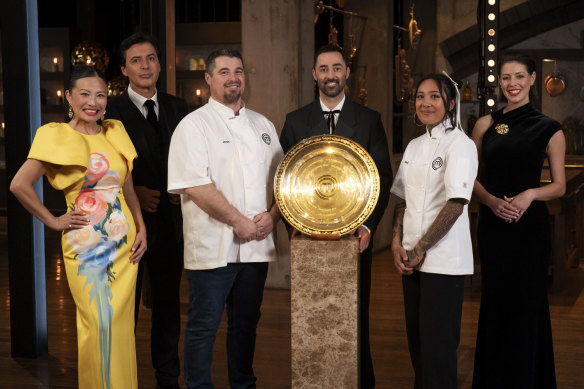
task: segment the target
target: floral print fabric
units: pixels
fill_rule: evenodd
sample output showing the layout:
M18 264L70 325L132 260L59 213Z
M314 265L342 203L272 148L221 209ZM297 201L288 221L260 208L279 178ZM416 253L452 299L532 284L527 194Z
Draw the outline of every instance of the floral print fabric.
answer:
M82 229L65 231L62 236L63 257L69 286L76 305L77 327L79 389L138 389L137 377L134 323L135 289L138 267L129 262L136 232L133 219L124 198L123 184L131 172L136 152L121 122L114 120L104 120L100 134L87 135L77 132L66 123L50 123L38 129L28 157L44 162L48 181L56 189L64 192L68 210L81 210L90 218L90 224Z
M109 169L109 163L107 154L100 152L95 152L90 155L88 167L82 187L74 203L69 206L69 210L79 210L84 212L90 220L90 224L82 229L71 230L66 234L67 240L75 253L75 258L81 262L78 268L78 275L87 277L85 284L89 289L89 304L96 304L98 316L98 328L100 348L100 367L102 378L103 388L110 388L111 326L113 314L113 308L109 301L113 298L109 285L115 278L113 263L117 256L117 251L122 245L127 244L127 237L129 226L126 216L122 212L121 203L118 195L121 182L119 174L115 171Z

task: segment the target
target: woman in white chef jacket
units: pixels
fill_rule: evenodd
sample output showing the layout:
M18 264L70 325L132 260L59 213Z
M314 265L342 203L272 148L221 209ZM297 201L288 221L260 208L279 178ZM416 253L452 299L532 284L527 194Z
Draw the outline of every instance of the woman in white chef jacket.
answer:
M477 151L474 144L461 128L458 89L449 76L440 74L429 74L421 80L415 92L416 121L425 127L425 133L409 143L405 151L391 191L397 198L392 245L395 266L402 275L406 321L406 328L411 359L415 374L415 388L457 388L457 358L456 351L459 343L464 283L464 275L473 273L473 259L467 207L470 200L477 171Z

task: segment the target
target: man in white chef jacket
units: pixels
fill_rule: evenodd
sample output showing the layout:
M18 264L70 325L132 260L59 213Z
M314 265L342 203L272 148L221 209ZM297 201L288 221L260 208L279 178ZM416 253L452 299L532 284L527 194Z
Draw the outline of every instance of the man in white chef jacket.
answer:
M245 108L241 98L245 87L245 77L241 53L230 49L222 49L212 52L207 59L205 79L210 88L211 97L206 105L186 116L178 125L171 140L169 155L168 189L170 193L181 194L185 251L184 260L189 286L189 303L188 320L185 331L185 380L189 389L214 387L210 375L215 337L225 305L228 316L227 346L229 383L231 388L255 388L253 365L256 329L260 316L260 309L269 262L276 260L276 251L272 233L280 215L273 199L273 178L276 167L283 155L274 125L262 115Z

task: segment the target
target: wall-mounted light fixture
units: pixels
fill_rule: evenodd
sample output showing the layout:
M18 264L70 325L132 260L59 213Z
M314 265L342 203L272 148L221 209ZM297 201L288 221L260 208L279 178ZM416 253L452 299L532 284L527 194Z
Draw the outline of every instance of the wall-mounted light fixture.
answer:
M481 38L480 45L480 67L478 81L478 95L481 102L480 113L483 115L496 110L496 96L495 91L497 87L497 70L499 46L498 41L499 0L480 0L479 8L480 34Z

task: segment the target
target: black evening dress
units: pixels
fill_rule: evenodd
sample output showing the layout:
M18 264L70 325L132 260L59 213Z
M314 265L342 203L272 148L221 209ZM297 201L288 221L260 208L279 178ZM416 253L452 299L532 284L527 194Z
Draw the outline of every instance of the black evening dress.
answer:
M550 232L548 211L544 202L534 200L519 222L508 223L495 216L488 206L481 205L479 216L478 239L482 279L482 290L473 381L473 389L484 388L492 389L521 388L531 389L556 387L551 327L547 290L547 273L550 254ZM485 132L482 142L482 161L480 181L487 191L497 197L512 197L528 189L540 187L540 177L548 143L551 137L561 129L560 124L535 110L530 103L504 114L502 109L491 114L495 123Z

